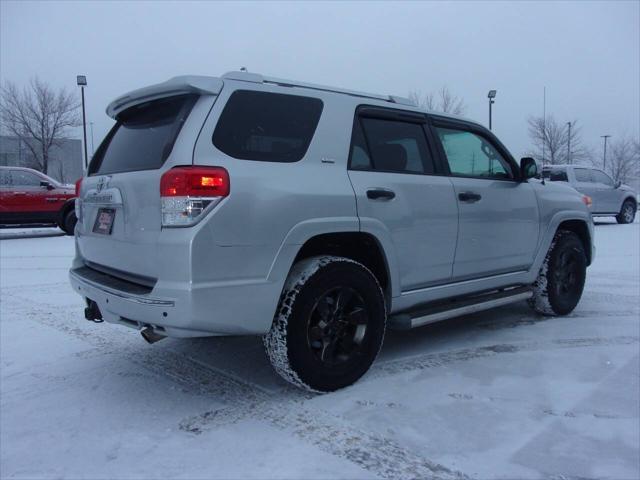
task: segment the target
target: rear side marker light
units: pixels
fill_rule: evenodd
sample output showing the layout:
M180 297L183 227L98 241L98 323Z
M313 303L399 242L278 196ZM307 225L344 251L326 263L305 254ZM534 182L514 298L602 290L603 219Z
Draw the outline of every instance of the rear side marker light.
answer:
M222 167L186 167L175 167L164 173L161 179L160 186L162 209L162 227L181 227L194 225L210 210L230 193L230 184L228 172Z
M592 200L590 196L586 195L583 195L582 198L582 202L589 208L591 208L592 204Z

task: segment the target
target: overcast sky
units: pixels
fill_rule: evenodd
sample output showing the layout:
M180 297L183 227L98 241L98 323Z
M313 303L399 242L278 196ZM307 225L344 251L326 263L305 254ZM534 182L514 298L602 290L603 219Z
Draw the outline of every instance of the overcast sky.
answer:
M530 114L542 115L544 85L547 90L547 112L561 122L577 119L581 123L584 142L601 154L601 135L640 135L640 2L501 2L321 3L119 2L4 1L0 2L0 79L23 84L36 75L57 87L75 88L75 74L87 74L89 85L86 93L88 121L94 122L95 148L113 123L104 112L106 105L123 92L182 74L218 75L245 65L248 71L365 91L406 96L412 90L430 91L445 85L466 101L466 116L488 124L487 90L498 89L493 119L495 132L517 157L529 148L526 119Z

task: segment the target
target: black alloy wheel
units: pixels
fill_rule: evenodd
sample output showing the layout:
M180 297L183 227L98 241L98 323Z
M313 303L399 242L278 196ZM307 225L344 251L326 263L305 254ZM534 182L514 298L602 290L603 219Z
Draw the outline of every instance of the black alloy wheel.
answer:
M307 342L316 359L328 366L333 366L348 363L360 354L363 346L363 340L366 334L369 316L364 300L355 290L346 286L340 286L331 289L321 295L312 310L308 321L307 336Z

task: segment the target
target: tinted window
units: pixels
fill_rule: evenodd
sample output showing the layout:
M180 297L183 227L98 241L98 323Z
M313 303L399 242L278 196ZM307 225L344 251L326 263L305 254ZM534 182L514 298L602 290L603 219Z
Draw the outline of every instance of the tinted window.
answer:
M280 162L294 162L299 160L305 155L319 121L323 106L321 99L299 96L251 91L236 91L230 97L222 112L213 135L213 143L220 150L230 156L239 159Z
M40 186L40 181L45 180L34 174L29 172L14 170L11 175L13 185L18 186Z
M581 182L592 182L592 179L590 170L581 168L577 168L573 170L576 178L576 181Z
M433 161L428 147L422 125L418 124L375 118L360 118L369 152L373 162L373 168L380 171L414 173L434 173Z
M443 146L451 172L453 175L507 179L512 178L511 169L508 163L496 149L486 140L480 136L467 131L437 127L436 130Z
M551 181L559 181L568 182L568 179L567 174L565 170L543 170L543 175L542 173L543 178L547 179Z
M119 114L117 123L97 151L89 169L90 174L106 174L122 172L156 169L160 168L171 152L176 138L182 126L198 97L194 95L181 95L152 101L132 107Z
M11 178L11 174L9 170L5 170L3 169L1 170L0 171L0 186L5 186L3 187L10 186L12 183Z
M596 183L600 183L613 187L614 183L612 179L609 176L602 172L597 170L595 170L591 171L593 179Z
M365 139L359 119L356 118L353 129L351 150L350 155L350 168L356 170L368 170L372 169L372 166Z

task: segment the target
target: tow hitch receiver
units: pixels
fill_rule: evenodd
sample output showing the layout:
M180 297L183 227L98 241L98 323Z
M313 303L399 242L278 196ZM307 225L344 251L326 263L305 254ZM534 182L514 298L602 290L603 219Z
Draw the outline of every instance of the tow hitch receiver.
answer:
M102 315L96 302L87 298L87 306L84 311L86 319L93 322L98 323L102 323L103 321Z

